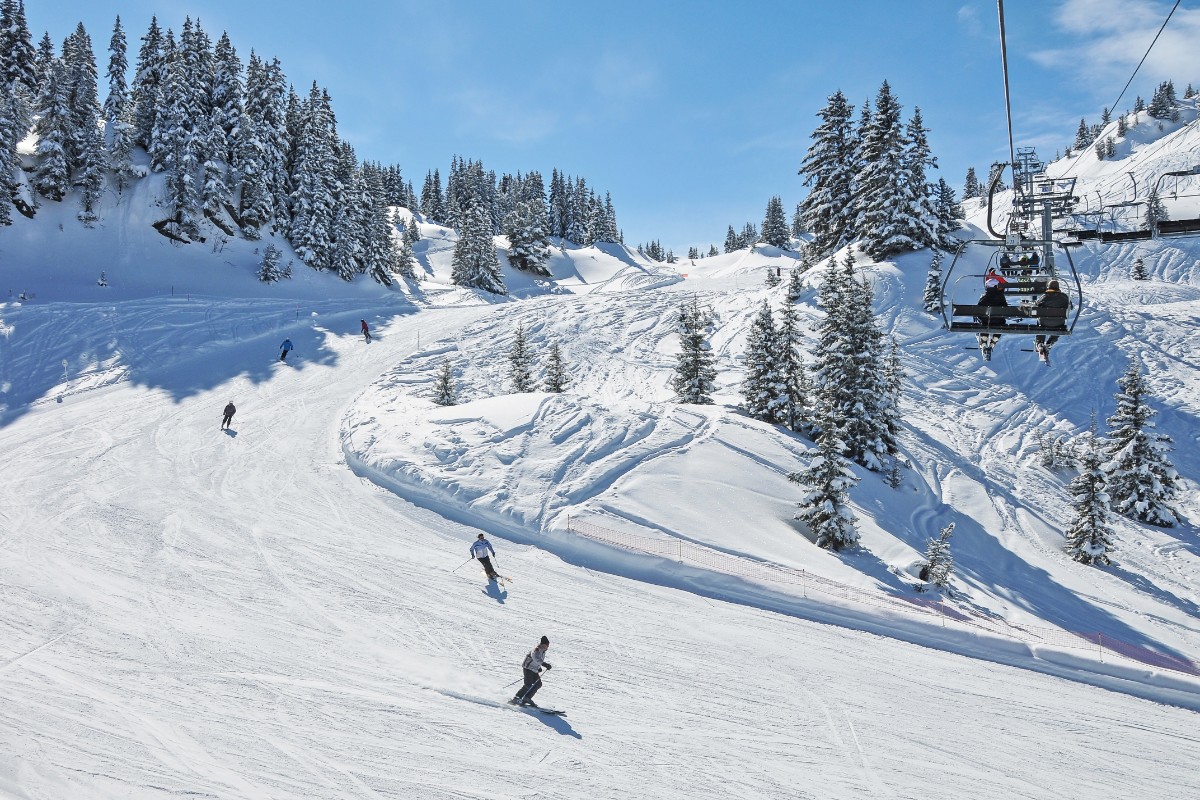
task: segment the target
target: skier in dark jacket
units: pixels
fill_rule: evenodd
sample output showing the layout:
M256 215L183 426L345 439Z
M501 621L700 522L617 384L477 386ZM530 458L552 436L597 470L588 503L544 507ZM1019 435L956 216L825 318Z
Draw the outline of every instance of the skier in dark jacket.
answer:
M221 425L221 429L226 429L231 425L232 419L236 412L236 409L234 404L231 400L224 409L223 418Z
M369 343L371 340L371 336L368 324L365 319L360 320L361 324L361 331L364 337L365 342Z
M478 534L477 539L470 547L470 553L472 557L479 560L486 574L489 579L496 579L499 577L492 565L489 556L495 556L494 549L483 533Z
M539 643L528 653L523 662L522 666L524 678L524 684L511 701L510 704L537 707L532 698L542 684L540 673L542 669L550 670L552 665L544 660L550 643L547 637L543 635Z
M1060 290L1060 286L1058 280L1051 280L1047 285L1045 294L1038 300L1036 305L1040 314L1043 309L1062 309L1064 313L1070 306L1070 298ZM1051 335L1047 338L1046 334L1037 334L1035 341L1035 349L1040 359L1048 363L1049 349L1059 340L1059 335ZM1046 327L1048 317L1039 317L1039 327ZM1052 319L1055 326L1061 324L1055 315Z
M284 340L280 347L281 352L279 361L286 361L287 354L294 348L290 338Z
M994 278L988 278L985 282L985 291L978 301L978 306L1007 307L1008 303L1004 293L1002 284ZM1002 337L999 333L979 333L977 339L985 360L990 360L992 350ZM1006 318L1002 317L976 317L978 322L994 327L1000 327L1006 325Z

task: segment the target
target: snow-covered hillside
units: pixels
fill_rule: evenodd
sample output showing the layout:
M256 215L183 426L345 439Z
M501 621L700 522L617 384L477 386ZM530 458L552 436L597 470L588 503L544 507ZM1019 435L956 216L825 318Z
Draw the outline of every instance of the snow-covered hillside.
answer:
M251 242L181 246L111 212L85 230L65 206L49 205L0 234L5 283L34 297L0 304L0 737L0 797L629 797L1194 797L1200 681L1200 578L1197 329L1200 247L1185 238L1078 248L1086 301L1077 332L1058 346L1053 370L1005 340L990 363L920 308L928 253L867 266L884 330L900 339L907 374L901 486L864 471L851 495L863 547L840 555L816 548L793 516L797 487L785 477L808 461L811 442L745 417L736 408L748 325L765 297L782 303L784 289L764 287L766 271L795 266L795 254L768 248L658 266L619 246L556 249L547 281L504 270L514 297L496 298L449 285L453 232L423 223L417 253L426 280L389 289L364 281L349 285L297 265L293 282L258 285ZM1117 519L1114 567L1082 567L1062 553L1069 474L1038 466L1038 433L1076 434L1111 412L1116 381L1132 355L1145 361L1185 489L1182 526L1160 530ZM717 406L678 406L668 387L677 347L672 315L693 298L715 315L712 342L719 368ZM505 357L520 324L539 353L559 343L572 371L566 394L508 393ZM954 521L954 589L935 607L912 587L927 539ZM523 656L542 634L552 641L542 703L569 712L560 719L507 707ZM486 584L466 549L481 530L494 541L504 585ZM448 362L459 384L461 404L439 408L429 399L436 374ZM818 269L798 307L812 343ZM1134 257L1144 258L1152 280L1128 280ZM232 431L218 430L222 406L237 404ZM284 336L297 345L287 364L275 359ZM357 333L361 318L378 333L369 345ZM1081 173L1081 192L1104 178Z

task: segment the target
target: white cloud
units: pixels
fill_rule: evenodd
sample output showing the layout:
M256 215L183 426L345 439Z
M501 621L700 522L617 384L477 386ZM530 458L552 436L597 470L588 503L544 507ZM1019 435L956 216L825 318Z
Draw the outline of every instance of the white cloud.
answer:
M521 97L490 87L473 86L462 88L455 93L452 102L455 123L460 132L487 137L512 144L522 144L541 141L557 132L560 120L556 113L538 107L535 101L528 97Z
M971 5L965 5L960 7L957 13L957 17L959 24L965 33L971 36L981 36L985 34L985 30L981 20L978 7Z
M1069 37L1069 43L1063 47L1030 54L1031 58L1044 66L1072 70L1078 78L1092 80L1107 86L1120 79L1127 79L1149 47L1170 9L1169 4L1147 0L1065 0L1055 16L1055 25ZM1200 71L1200 50L1195 43L1200 37L1200 11L1181 8L1176 11L1139 72L1139 78L1146 83L1170 79L1186 80Z

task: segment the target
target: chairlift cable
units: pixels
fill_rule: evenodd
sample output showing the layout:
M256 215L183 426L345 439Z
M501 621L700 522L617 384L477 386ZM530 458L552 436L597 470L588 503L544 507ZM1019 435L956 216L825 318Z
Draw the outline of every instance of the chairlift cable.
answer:
M1008 140L1010 155L1010 165L1015 169L1016 162L1015 155L1010 94L1010 87L1007 58L1005 20L1004 13L1004 0L997 0L998 10L1000 42L1005 106L1007 120ZM1014 195L1020 191L1014 179Z

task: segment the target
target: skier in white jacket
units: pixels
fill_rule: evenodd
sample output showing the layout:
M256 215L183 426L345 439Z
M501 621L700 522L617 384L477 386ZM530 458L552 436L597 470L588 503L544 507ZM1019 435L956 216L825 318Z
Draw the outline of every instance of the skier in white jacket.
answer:
M486 574L489 579L496 579L499 577L492 565L489 556L495 556L495 552L491 544L485 537L483 533L479 533L476 541L470 546L470 553L473 558L478 559L483 567Z
M522 665L524 677L524 684L509 704L538 707L532 699L542 684L540 673L542 669L549 670L552 665L544 660L550 643L548 638L543 635L538 645L529 652L525 658Z

